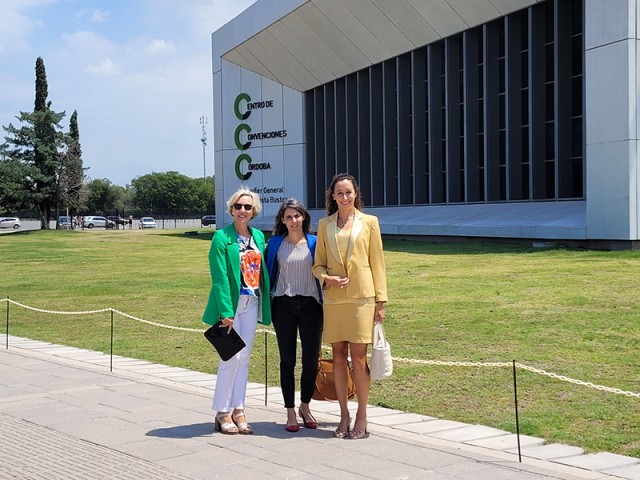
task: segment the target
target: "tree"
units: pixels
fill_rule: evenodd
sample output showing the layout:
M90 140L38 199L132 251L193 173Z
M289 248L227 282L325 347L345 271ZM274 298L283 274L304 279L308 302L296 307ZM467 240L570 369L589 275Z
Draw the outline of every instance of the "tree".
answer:
M5 143L0 146L0 197L6 207L21 208L37 208L41 216L41 228L48 230L52 207L57 203L61 155L67 141L66 135L61 131L60 121L64 118L66 112L56 112L51 109L51 102L47 102L48 88L45 67L41 57L36 60L36 76L34 109L32 113L20 112L20 116L16 118L24 125L19 128L13 126L3 127L8 134L5 138Z
M137 206L142 209L152 212L163 213L173 213L190 208L197 203L197 196L192 184L192 179L184 175L174 171L160 173L153 172L153 173L134 178L132 182L132 186L135 191L134 198Z
M215 213L215 202L214 177L208 177L205 179L192 179L192 184L197 196L197 203L191 208L195 211L199 211L205 213Z
M66 147L60 157L57 174L56 217L59 215L60 208L68 208L70 216L76 213L84 207L89 195L85 182L85 169L83 166L81 145L79 139L79 131L77 119L77 111L74 111L70 118L69 133L66 137Z
M87 213L92 214L107 213L115 208L120 195L120 189L123 188L112 184L108 179L96 179L88 182L89 197L86 203L86 209Z
M116 200L115 205L115 209L125 215L129 212L130 213L135 207L134 198L134 194L133 190L129 184L124 187L120 186L114 186L117 190Z

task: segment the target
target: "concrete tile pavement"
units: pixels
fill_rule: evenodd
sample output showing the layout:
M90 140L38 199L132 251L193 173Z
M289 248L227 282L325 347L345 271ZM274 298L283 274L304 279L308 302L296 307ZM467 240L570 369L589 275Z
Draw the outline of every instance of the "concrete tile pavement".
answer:
M283 430L283 402L278 388L268 387L266 406L264 385L250 384L247 400L247 414L256 433L252 436L227 436L214 432L211 399L216 376L122 357L113 357L113 372L109 372L109 355L9 336L9 348L0 348L0 479L103 479L209 479L216 478L279 479L334 478L347 479L518 480L562 479L640 479L640 459L605 453L586 455L577 447L545 444L543 439L521 436L522 463L518 462L516 437L508 432L371 406L369 414L370 438L360 441L334 439L332 435L340 416L335 402L313 402L312 408L320 425L318 430L302 430L294 435Z

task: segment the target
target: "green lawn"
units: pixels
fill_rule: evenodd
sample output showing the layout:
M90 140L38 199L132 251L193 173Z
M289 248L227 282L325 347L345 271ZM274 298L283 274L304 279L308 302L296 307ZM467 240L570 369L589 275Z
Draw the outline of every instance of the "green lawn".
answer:
M385 241L390 303L387 308L386 332L395 357L458 362L517 362L577 379L640 393L640 252L605 252L563 249L540 249L485 243L443 244ZM0 235L0 297L48 310L81 311L110 307L150 321L179 327L203 328L200 319L210 286L207 258L211 230L202 229L197 237L183 236L184 230L130 231L35 231ZM640 398L613 394L518 370L520 432L594 451L606 451L640 457ZM369 403L469 423L477 423L515 431L512 370L508 367L418 365L396 362L393 378L373 384ZM218 362L210 346L200 334L155 327L115 315L115 354L214 373ZM39 313L10 305L10 334L108 352L110 313L73 316ZM264 382L264 341L260 333L252 355L251 381ZM274 336L267 335L269 384L277 385L278 354Z

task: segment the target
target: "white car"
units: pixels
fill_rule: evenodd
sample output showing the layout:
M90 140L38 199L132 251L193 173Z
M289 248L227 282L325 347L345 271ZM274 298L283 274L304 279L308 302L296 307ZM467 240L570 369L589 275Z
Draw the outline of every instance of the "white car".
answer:
M139 227L140 229L149 228L157 228L157 225L156 220L152 217L141 217L139 223Z
M91 229L96 227L115 228L115 223L109 220L103 216L85 216L83 220L83 227Z
M21 222L19 218L17 217L0 217L0 228L12 228L15 230L19 229L21 226Z

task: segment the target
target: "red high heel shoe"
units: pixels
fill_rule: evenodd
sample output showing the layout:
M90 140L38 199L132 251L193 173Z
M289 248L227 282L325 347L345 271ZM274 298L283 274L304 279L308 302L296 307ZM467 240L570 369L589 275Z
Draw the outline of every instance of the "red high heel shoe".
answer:
M285 429L287 432L291 432L294 433L299 431L300 429L299 425L297 423L294 425L285 425Z
M317 429L318 425L317 422L311 413L307 413L307 418L305 418L305 416L302 411L302 410L299 409L298 413L302 420L303 420L303 424L305 428L310 429Z

